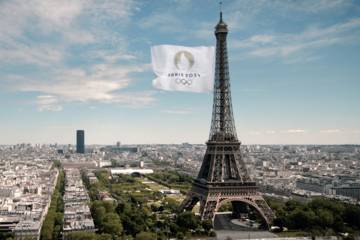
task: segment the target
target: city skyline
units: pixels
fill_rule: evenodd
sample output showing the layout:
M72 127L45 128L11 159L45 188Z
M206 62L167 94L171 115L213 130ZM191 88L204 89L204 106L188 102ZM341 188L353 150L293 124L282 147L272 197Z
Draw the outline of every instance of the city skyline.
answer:
M113 144L120 140L123 144L164 143L204 143L208 138L212 105L212 93L201 94L158 91L152 88L151 82L154 77L150 67L150 46L158 44L174 44L190 46L215 46L213 30L218 18L218 6L216 1L155 1L151 4L145 1L115 1L102 3L78 1L31 1L23 2L14 0L0 3L0 27L5 30L0 33L0 106L2 113L0 117L1 144L11 144L24 142L39 143L74 143L74 131L81 128L86 131L86 144ZM360 144L360 111L357 106L360 101L360 70L357 65L360 60L360 4L355 1L334 1L300 2L268 1L224 1L224 20L229 26L229 55L235 123L239 139L245 144Z

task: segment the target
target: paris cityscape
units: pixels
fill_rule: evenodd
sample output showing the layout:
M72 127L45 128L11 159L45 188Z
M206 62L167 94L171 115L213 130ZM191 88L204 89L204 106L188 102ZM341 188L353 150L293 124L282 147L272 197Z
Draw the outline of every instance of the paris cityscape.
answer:
M0 102L0 240L124 240L207 239L211 240L262 239L304 240L321 239L360 239L360 150L359 73L360 3L349 0L287 1L283 0L171 1L142 1L120 0L108 1L8 0L0 3Z
M197 176L206 148L204 144L192 144L186 143L169 145L165 144L157 145L122 145L117 143L113 145L92 145L86 146L85 153L76 153L77 145L42 145L20 144L8 146L1 146L1 204L2 218L1 229L11 228L15 236L20 239L28 234L35 236L40 233L41 225L50 210L49 205L53 199L54 189L60 174L65 174L66 183L62 199L64 207L63 230L57 230L63 233L77 231L96 232L98 227L94 222L94 215L89 207L90 195L83 181L96 185L102 180L97 179L104 174L115 179L122 175L127 175L126 181L135 180L137 182L135 190L132 194L152 209L163 204L165 209L176 203L184 198L184 194L190 183L185 181L179 181L179 176L187 176L191 179ZM296 200L302 203L310 201L314 198L321 197L331 201L337 201L356 206L360 203L359 170L360 145L249 145L242 147L243 157L251 174L258 184L264 196L282 201ZM112 202L116 201L116 195L108 190L101 188L95 195L94 201ZM163 197L156 201L147 201L143 199L156 193ZM164 172L170 173L168 177L174 178L174 182L164 183L168 180L162 176ZM62 173L53 167L55 163L60 163L64 169ZM174 201L169 203L164 203L164 199ZM123 224L123 232L129 231ZM160 219L164 213L157 213ZM137 174L144 176L138 179ZM149 235L147 239L155 238Z

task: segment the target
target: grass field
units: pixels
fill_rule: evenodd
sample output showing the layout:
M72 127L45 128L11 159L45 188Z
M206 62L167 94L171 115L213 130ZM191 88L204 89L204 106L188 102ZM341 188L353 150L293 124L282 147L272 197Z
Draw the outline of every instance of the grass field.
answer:
M288 231L284 232L276 233L279 237L308 237L309 235L309 233L301 231Z
M146 178L145 177L142 181L143 184L148 186L151 190L155 191L159 191L162 189L169 189L168 187L160 184L156 182L150 180ZM171 194L166 196L169 198L176 200L180 205L183 200L184 200L185 196L184 194ZM197 213L199 212L199 208L200 208L199 204L196 204L193 209L192 212ZM172 189L181 190L178 188L174 188Z
M166 190L170 189L168 187L155 182L145 178L142 181L143 184L148 186L151 190L156 191L165 190L166 188ZM182 202L185 196L182 194L170 194L166 196L169 198L171 198L175 200L180 203ZM175 188L174 188L176 190L180 190Z
M151 189L154 191L160 191L162 189L169 189L168 187L161 185L157 183L146 178L145 177L142 181L142 184L146 185Z

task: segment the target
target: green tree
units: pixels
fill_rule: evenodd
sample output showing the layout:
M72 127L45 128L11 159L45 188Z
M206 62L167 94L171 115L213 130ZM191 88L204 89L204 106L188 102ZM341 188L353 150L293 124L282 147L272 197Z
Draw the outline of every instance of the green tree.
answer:
M112 236L109 234L102 234L97 236L97 240L112 240Z
M332 212L330 210L324 209L320 209L317 211L317 215L320 226L324 227L322 228L330 227L332 226L334 222L334 218Z
M114 236L119 236L122 234L123 228L122 224L121 224L119 216L115 213L107 213L104 218L103 221L103 229L104 233L112 234Z
M54 219L53 214L55 213L49 212L52 210L49 210L47 215L43 223L41 234L41 240L52 240L53 238L54 223Z
M14 235L12 233L0 232L0 239L13 240L14 239Z
M296 229L307 229L313 225L315 223L316 217L315 213L311 210L307 211L305 211L299 208L296 208L289 216L288 220L287 218L287 223L291 228Z
M205 231L209 233L210 231L213 227L212 221L210 220L204 220L203 222L202 220L202 224L201 222L203 228L204 228Z
M173 212L177 211L179 207L179 203L173 198L170 198L166 197L164 201L165 203L164 208L170 210L172 212Z
M348 206L344 212L344 218L347 223L352 227L359 229L360 229L360 207L351 205L349 206Z
M60 170L57 182L52 196L50 205L41 230L40 237L43 240L47 240L58 239L59 236L62 228L63 222L63 202L62 197L64 189L64 171Z
M181 240L185 238L184 233L180 232L179 231L176 235L176 238Z
M196 229L198 226L200 221L199 220L192 212L187 211L179 214L176 220L177 225L181 228L189 230L192 229Z
M100 229L98 230L102 231L103 221L104 217L106 213L106 209L103 206L101 201L94 201L91 206L91 210L95 225L99 227Z
M303 205L299 202L294 200L290 200L285 203L285 208L283 208L287 211L294 211L295 209L299 209L303 207Z
M152 240L156 239L156 234L151 232L141 232L137 234L136 235L135 240Z
M67 240L96 240L98 239L96 234L91 232L81 231L77 232L72 232L67 234Z
M114 202L110 201L103 201L102 204L105 209L107 213L115 212L116 206Z
M51 166L59 169L63 166L62 165L60 160L54 160L53 162L53 166Z

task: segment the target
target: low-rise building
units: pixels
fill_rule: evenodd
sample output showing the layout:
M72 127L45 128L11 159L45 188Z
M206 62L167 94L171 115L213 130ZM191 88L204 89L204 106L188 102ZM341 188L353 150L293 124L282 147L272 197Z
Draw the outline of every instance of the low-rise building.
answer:
M90 209L88 205L90 199L82 181L80 171L77 169L69 168L65 170L65 182L64 205L64 214L63 235L63 239L66 240L69 233L79 231L88 231L95 232L96 230L91 214Z

